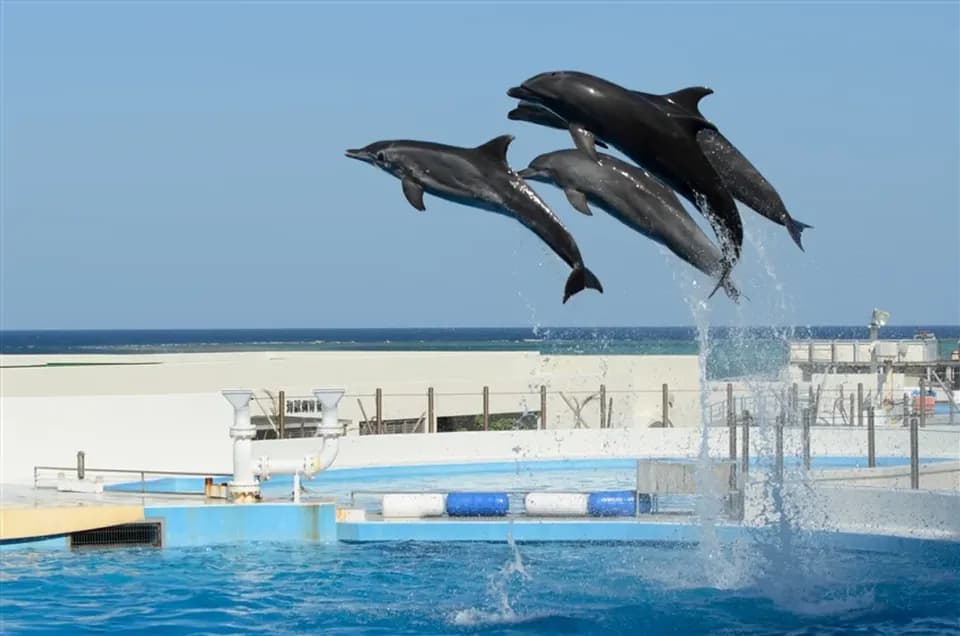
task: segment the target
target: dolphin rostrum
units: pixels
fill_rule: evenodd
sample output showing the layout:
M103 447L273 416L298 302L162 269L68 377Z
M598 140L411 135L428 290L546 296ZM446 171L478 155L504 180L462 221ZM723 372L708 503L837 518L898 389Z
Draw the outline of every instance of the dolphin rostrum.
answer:
M474 148L460 147L430 142L407 140L389 140L372 143L363 148L346 150L346 156L369 163L400 179L404 196L413 207L421 211L425 210L423 199L424 191L452 202L513 217L534 232L573 270L567 279L563 299L564 304L573 295L586 288L603 291L600 281L585 265L575 239L532 188L509 167L506 156L508 147L515 137L511 135L502 135Z
M750 161L718 130L711 128L703 128L696 135L697 142L707 159L720 175L733 197L766 218L785 227L796 244L802 250L801 234L803 230L813 227L792 218L778 192ZM699 109L699 102L708 95L713 94L713 90L705 87L689 87L662 95L635 92L652 100L671 116L693 116L707 121Z
M684 208L674 192L642 169L604 153L597 153L599 161L595 161L580 150L568 149L543 154L535 158L528 167L517 172L523 178L552 184L562 189L573 207L584 214L591 214L590 203L604 210L632 229L665 246L683 260L709 276L722 276L722 255ZM721 283L729 297L736 302L741 294L728 278L722 278Z
M725 258L725 269L729 270L739 256L743 238L742 222L735 201L718 172L705 157L696 140L697 133L704 128L716 128L710 122L695 116L670 116L654 103L635 92L596 76L574 71L541 73L508 90L508 96L542 106L566 121L576 146L592 158L597 159L593 138L601 139L620 151L694 204L710 221L721 243Z

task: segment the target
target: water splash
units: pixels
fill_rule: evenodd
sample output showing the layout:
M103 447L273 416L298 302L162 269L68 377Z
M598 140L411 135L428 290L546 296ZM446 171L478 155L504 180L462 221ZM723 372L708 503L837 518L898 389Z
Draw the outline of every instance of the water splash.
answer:
M471 626L510 623L515 623L523 620L514 608L510 592L512 586L530 580L531 576L525 566L520 552L515 542L511 531L507 536L507 544L511 551L510 557L504 565L488 579L487 594L495 606L493 610L474 607L456 611L450 616L450 622L455 625L462 626Z

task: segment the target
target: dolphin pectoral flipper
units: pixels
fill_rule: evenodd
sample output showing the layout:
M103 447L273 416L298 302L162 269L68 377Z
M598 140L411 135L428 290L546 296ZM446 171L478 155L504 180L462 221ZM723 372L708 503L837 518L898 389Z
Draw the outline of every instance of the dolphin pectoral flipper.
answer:
M565 188L564 192L569 202L573 208L582 213L591 217L593 214L589 207L585 194L573 188Z
M425 211L425 206L423 200L423 196L424 192L422 187L412 179L408 177L403 179L402 180L402 189L406 199L415 208L420 211Z
M595 146L595 139L593 134L580 124L570 123L568 127L575 145L578 149L586 154L594 161L599 161Z

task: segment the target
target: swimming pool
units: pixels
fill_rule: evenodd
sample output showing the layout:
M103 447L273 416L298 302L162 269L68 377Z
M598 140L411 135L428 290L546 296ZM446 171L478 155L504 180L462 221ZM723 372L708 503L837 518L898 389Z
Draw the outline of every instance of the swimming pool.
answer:
M832 549L796 539L788 544L742 542L719 554L706 554L699 548L641 544L378 543L321 545L266 543L162 550L132 549L96 552L3 553L3 593L0 597L4 632L36 634L106 632L165 634L444 634L448 633L537 634L735 633L739 634L960 633L960 545L932 544L906 554L883 554Z

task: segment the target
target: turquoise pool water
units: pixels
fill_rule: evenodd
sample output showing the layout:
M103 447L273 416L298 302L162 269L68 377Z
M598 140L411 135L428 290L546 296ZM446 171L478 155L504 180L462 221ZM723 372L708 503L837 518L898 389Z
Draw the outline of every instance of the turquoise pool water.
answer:
M2 633L55 634L100 633L153 634L555 634L960 634L960 545L936 545L898 555L821 549L815 542L793 541L789 546L745 543L718 554L705 554L701 549L645 545L457 543L305 544L253 544L186 549L2 553Z

